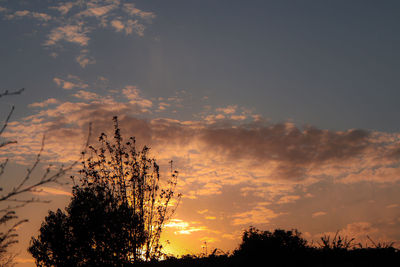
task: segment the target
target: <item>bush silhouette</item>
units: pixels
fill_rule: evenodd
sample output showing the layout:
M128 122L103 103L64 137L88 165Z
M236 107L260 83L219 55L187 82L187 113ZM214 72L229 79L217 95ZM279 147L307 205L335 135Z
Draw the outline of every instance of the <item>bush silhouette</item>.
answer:
M130 262L129 251L131 247L131 233L138 225L138 220L134 213L132 208L123 203L119 203L105 188L98 186L92 186L83 188L75 187L73 191L73 197L65 212L59 210L49 213L41 227L39 238L33 238L29 250L39 266L121 266ZM142 244L145 239L143 235L141 242Z
M306 240L301 237L301 233L296 230L289 230L289 231L277 229L273 232L265 231L261 231L253 227L251 227L243 233L242 242L239 246L239 248L235 250L233 255L239 262L265 262L267 259L269 263L276 262L280 264L285 264L296 259L296 261L301 260L302 256L306 253L308 248ZM280 265L272 265L276 267Z
M164 188L160 184L159 168L154 159L148 157L149 148L145 147L141 150L136 150L135 138L130 138L128 142L124 142L121 135L117 117L114 117L114 135L113 140L109 141L107 135L102 133L99 138L100 144L98 148L90 146L90 155L83 153L82 168L79 179L73 189L73 197L65 212L59 210L55 213L50 211L41 227L39 236L32 239L29 250L39 266L124 266L129 263L136 263L142 261L156 260L162 256L160 238L164 224L172 215L177 205L173 206L171 202L174 200L177 172L171 170L171 176Z

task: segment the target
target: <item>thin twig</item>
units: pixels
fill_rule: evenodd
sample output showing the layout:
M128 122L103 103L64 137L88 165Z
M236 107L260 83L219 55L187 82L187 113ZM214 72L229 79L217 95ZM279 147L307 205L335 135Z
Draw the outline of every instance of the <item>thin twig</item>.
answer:
M0 98L4 96L17 95L21 94L25 89L26 88L22 88L20 89L15 91L11 91L11 92L7 90L6 90L2 93L0 93Z

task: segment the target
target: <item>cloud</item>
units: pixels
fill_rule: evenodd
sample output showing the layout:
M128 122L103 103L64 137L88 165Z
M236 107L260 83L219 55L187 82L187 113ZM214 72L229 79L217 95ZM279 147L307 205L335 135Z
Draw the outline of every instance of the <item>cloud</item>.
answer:
M217 108L216 111L219 112L223 112L225 114L232 114L236 112L237 106L238 105L230 105L224 108Z
M69 90L79 88L81 89L89 87L87 86L89 85L80 80L81 79L75 76L69 75L67 80L62 79L57 77L53 78L53 80L57 85L58 86L66 90Z
M144 36L146 25L150 24L156 16L153 12L145 11L141 10L131 3L125 3L115 0L90 0L86 1L76 0L64 2L54 6L42 6L42 10L38 12L24 9L18 10L12 12L6 8L0 6L0 12L5 13L5 17L10 20L25 18L38 20L42 23L41 26L45 26L48 31L46 39L42 44L48 49L55 50L58 52L66 50L66 45L71 44L76 45L80 52L74 59L83 69L91 64L95 64L96 60L90 55L90 43L92 34L98 30L108 29L118 33L122 32L128 35L135 34L141 37ZM48 15L55 10L59 13L54 16ZM55 55L55 51L50 51L50 55ZM82 52L84 47L86 52Z
M250 210L243 212L234 214L232 217L233 217L233 222L232 220L233 225L238 225L259 224L266 224L270 222L270 220L275 218L281 215L277 213L270 209L266 207L261 203L258 203L256 207Z
M139 143L149 145L158 160L166 162L173 159L183 178L179 186L185 193L183 198L192 199L201 197L222 195L225 186L240 186L240 194L244 197L255 197L278 204L292 203L300 199L302 195L295 191L299 186L306 187L330 178L336 183L359 183L367 181L391 184L400 178L400 169L395 152L399 147L399 138L395 136L361 130L332 131L308 127L302 129L291 123L268 123L263 120L252 120L251 113L245 121L226 119L212 123L201 120L181 120L164 117L158 117L159 103L176 103L165 98L146 98L137 86L128 85L105 96L86 90L90 86L77 77L69 75L66 79L55 77L54 82L60 87L68 90L79 89L71 94L76 100L69 102L46 102L30 104L33 106L46 108L22 121L11 123L5 136L18 136L20 147L8 152L20 157L31 152L32 148L37 148L43 132L47 132L49 137L46 143L47 155L53 159L63 161L71 159L72 155L78 155L89 122L93 122L93 137L112 127L111 118L115 115L119 115L122 132L129 136L135 136ZM245 221L255 215L256 210L236 218L236 222ZM257 209L265 210L268 215L269 210L264 206Z
M161 102L158 104L158 109L159 111L163 111L167 109L167 108L171 106L169 103Z
M208 209L204 209L204 210L197 211L197 213L202 214L209 212L208 211Z
M110 22L111 26L118 32L124 31L127 35L131 34L134 32L139 36L143 37L144 35L145 26L142 24L137 20L132 20L130 19L123 22L122 21L118 19L115 19Z
M123 30L125 27L125 25L119 20L112 20L111 22L111 26L115 28L118 32Z
M57 19L61 21L61 25L52 29L45 44L47 46L53 46L63 41L76 44L83 47L88 46L90 39L90 34L100 25L101 28L110 27L117 32L124 31L127 35L134 32L140 36L144 36L145 25L138 20L144 20L150 23L151 19L155 18L155 14L151 12L146 12L134 7L133 4L122 4L118 1L108 1L104 0L102 1L72 2L61 4L51 8L59 11L63 17ZM97 25L93 25L90 21L90 17L98 20ZM125 12L126 16L121 16L121 11ZM80 21L73 23L70 21ZM83 61L78 60L79 63Z
M312 128L308 128L301 130L290 123L283 123L279 124L266 125L254 124L245 124L238 127L233 127L229 125L217 127L209 127L202 132L201 138L210 148L223 154L230 158L239 160L243 159L252 160L255 165L260 164L270 163L270 167L275 169L274 173L279 177L294 180L304 180L311 170L320 166L325 166L332 165L339 162L349 162L361 155L372 146L369 140L369 132L361 130L350 130L343 132L336 132Z
M56 99L54 98L50 98L46 100L41 102L37 102L35 103L29 104L29 107L42 107L40 108L46 107L50 105L61 103Z
M97 130L110 128L110 120L115 114L120 116L121 124L128 134L136 136L137 140L152 147L158 159L173 159L181 167L188 189L184 197L195 198L200 196L220 194L225 185L243 184L241 192L245 195L254 195L271 198L282 204L300 199L298 195L290 195L296 185L301 184L305 186L312 184L328 176L337 177L337 182L343 182L344 177L351 177L352 173L360 172L369 168L375 168L375 174L379 174L379 169L385 170L389 167L398 170L393 165L393 159L382 162L381 154L387 154L391 151L386 142L382 143L374 141L374 134L360 130L353 130L338 132L309 128L302 130L291 124L263 124L258 122L238 124L234 121L221 123L208 124L202 121L184 121L161 118L143 118L144 114L152 114L152 109L158 109L151 99L144 98L137 86L127 85L120 92L125 101L117 101L115 97L107 96L100 97L95 93L84 90L72 93L74 97L83 102L64 102L30 117L28 121L10 126L16 136L31 138L35 135L27 134L38 129L55 131L52 138L55 143L82 136L86 128L81 128L91 120ZM77 78L69 75L68 80L57 78L53 79L57 85L65 89L85 88L89 86ZM39 124L28 124L35 119L43 121ZM61 155L66 153L55 148L54 152ZM361 182L369 179L359 174ZM392 182L388 178L383 182ZM374 179L382 179L379 175Z
M77 93L73 94L73 96L79 99L88 100L96 100L102 98L97 94L92 92L81 90L80 89Z
M48 36L48 39L43 43L47 46L51 46L56 44L59 42L63 41L72 43L77 44L80 46L87 46L89 42L90 39L88 35L89 30L83 25L76 24L74 25L70 25L60 26L53 29L51 31Z
M277 204L285 204L292 203L301 198L299 197L301 196L293 195L289 195L285 196L282 196L277 202Z
M84 68L89 65L91 64L95 64L96 62L96 60L92 57L88 55L89 51L86 49L82 49L80 53L76 58L76 60L82 68Z
M71 100L57 103L47 100L30 105L40 107L32 116L10 123L4 138L17 138L18 144L0 152L0 157L8 156L11 160L23 163L30 162L28 157L39 150L43 132L47 136L45 150L42 158L44 162L67 162L78 158L86 136L89 122L93 125L92 144L97 145L96 138L102 131L113 137L111 117L118 115L123 137L135 136L139 147L146 145L151 146L151 154L161 166L162 178L168 170L168 162L172 159L179 172L178 192L183 192L182 203L194 203L193 199L208 201L208 206L192 206L190 212L203 223L198 224L189 219L174 221L176 228L170 225L169 230L177 235L206 235L220 222L230 229L251 225L278 225L286 220L301 201L306 220L320 219L338 215L339 211L326 213L325 208L319 205L320 192L314 190L325 184L342 187L344 183L364 183L381 188L394 185L399 176L394 175L400 171L397 153L400 142L400 135L352 129L345 131L336 131L307 127L301 128L291 123L268 123L266 119L252 119L252 113L243 121L231 120L228 115L224 120L208 123L200 116L184 120L171 117L168 113L158 113L160 103L177 104L188 104L184 96L182 102L148 96L136 86L128 85L110 90L108 95L101 95L96 91L79 88L76 84L86 84L87 89L92 87L74 75L55 79L57 86L70 88ZM341 226L346 233L365 233L367 229L374 233L376 226L372 221L369 225L361 223ZM383 205L397 203L395 199ZM209 203L219 203L210 209ZM222 199L230 202L223 205ZM70 87L66 81L75 85ZM309 206L310 202L318 204Z
M44 13L32 12L32 17L33 17L40 20L44 21L48 21L52 19L53 18L49 15Z
M38 190L32 192L33 194L40 195L57 195L72 196L72 193L69 191L65 191L65 189L50 187L41 186Z
M347 184L359 183L357 182L367 181L379 183L393 183L400 180L400 169L397 163L395 166L389 164L385 166L385 165L376 166L375 164L371 164L371 166L368 166L361 170L358 170L347 175L337 180L339 182Z
M100 6L92 2L89 2L88 4L88 8L80 13L78 14L81 16L86 16L101 17L105 15L118 6L114 4L108 5Z
M321 211L316 212L312 213L312 216L313 218L323 216L327 214L328 213Z
M50 9L54 9L59 11L61 14L62 15L66 15L72 8L76 3L74 2L67 2L63 3L60 3L58 6L54 7L50 7Z
M44 22L50 21L52 18L51 16L45 13L36 12L32 12L27 10L20 10L6 16L6 18L11 20L13 19L26 17L28 18L32 18L37 19ZM0 9L0 11L2 11L4 12L8 10L6 9L1 10L1 6Z
M186 222L180 219L173 219L169 221L171 222L166 223L165 226L167 228L174 228L177 230L173 232L178 235L189 235L195 232L203 231L207 231L208 229L204 226L191 226L189 222Z
M244 115L233 115L229 117L233 120L240 121L247 119L245 118L248 118Z
M154 19L156 16L153 12L149 12L143 11L135 7L135 5L131 3L126 3L123 5L124 9L123 10L132 16L137 16L143 19L150 20Z
M126 86L122 91L123 95L128 99L130 104L136 105L143 109L143 111L147 111L147 109L152 107L153 105L152 101L145 99L140 96L140 90L135 86Z

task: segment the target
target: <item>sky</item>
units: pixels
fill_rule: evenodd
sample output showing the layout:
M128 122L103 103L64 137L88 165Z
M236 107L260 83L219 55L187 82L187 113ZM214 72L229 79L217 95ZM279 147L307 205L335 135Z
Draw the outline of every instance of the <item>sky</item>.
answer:
M48 163L57 166L69 163L77 158L87 135L89 122L93 125L93 136L112 130L112 116L118 116L124 136L135 136L140 145L148 145L165 173L168 169L170 159L179 173L178 190L184 196L174 217L167 225L164 238L170 240L167 251L178 255L204 252L205 241L209 252L215 247L230 252L238 246L242 231L252 225L264 230L297 228L307 240L317 242L320 236L338 231L365 244L367 235L378 241L400 241L400 108L398 101L400 94L400 22L398 1L315 1L159 0L78 0L74 1L34 0L0 0L0 91L26 88L23 94L0 98L0 120L4 121L11 107L16 107L12 120L2 138L19 142L0 151L0 158L10 157L10 164L2 178L2 186L10 188L24 173L38 151L45 133L46 139L41 168L35 175L39 177ZM49 204L34 204L19 211L20 216L31 221L19 227L20 243L15 247L17 266L34 266L33 260L26 251L31 236L37 235L41 223L49 210L66 207L70 198L70 185L47 185L39 194L44 199L53 201Z

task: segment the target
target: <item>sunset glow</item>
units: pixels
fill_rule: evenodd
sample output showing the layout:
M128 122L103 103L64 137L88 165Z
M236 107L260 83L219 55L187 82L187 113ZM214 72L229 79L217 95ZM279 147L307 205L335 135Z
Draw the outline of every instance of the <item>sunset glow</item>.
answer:
M40 176L51 163L53 172L79 159L92 124L90 143L95 145L102 131L113 137L112 118L117 115L124 139L134 135L139 147L149 146L151 156L159 163L162 180L170 174L170 160L178 173L177 192L182 194L178 209L166 225L162 238L167 255L203 254L205 243L209 252L216 248L225 252L234 250L239 244L243 231L252 225L266 230L297 228L308 241L317 241L325 234L334 235L337 231L364 244L374 240L378 242L400 242L400 189L399 54L400 1L250 1L108 0L24 1L0 0L0 91L26 88L22 94L0 98L1 121L5 120L13 104L16 108L0 140L17 140L0 151L0 160L10 159L1 182L6 191L22 178L40 150L44 134L46 139L40 166L33 175ZM37 203L18 209L18 215L29 220L18 229L19 243L12 247L18 267L36 265L27 250L31 236L36 235L49 210L64 209L71 197L71 175L78 176L79 164L56 184L47 184L39 190L27 193L26 198L38 197L52 203Z

